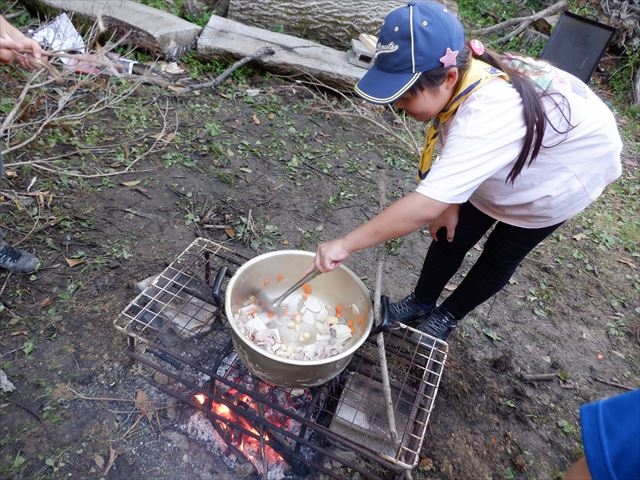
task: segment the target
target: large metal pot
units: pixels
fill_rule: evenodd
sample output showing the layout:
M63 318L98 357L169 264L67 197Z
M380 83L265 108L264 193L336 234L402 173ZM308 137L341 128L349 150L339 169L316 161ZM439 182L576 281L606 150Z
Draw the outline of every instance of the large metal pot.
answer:
M329 358L320 360L295 360L278 357L257 346L240 332L233 317L253 293L264 289L267 294L275 298L300 278L311 264L315 253L298 250L281 250L264 254L254 258L239 268L230 280L225 291L225 312L232 329L232 339L236 352L252 374L269 383L287 387L313 387L327 382L344 370L354 353L368 337L373 323L373 310L369 292L361 280L347 267L341 266L334 270L320 275L311 281L312 295L324 304L335 305L344 305L355 304L359 312L366 319L364 327L361 331L357 331L348 341L346 350L339 354Z

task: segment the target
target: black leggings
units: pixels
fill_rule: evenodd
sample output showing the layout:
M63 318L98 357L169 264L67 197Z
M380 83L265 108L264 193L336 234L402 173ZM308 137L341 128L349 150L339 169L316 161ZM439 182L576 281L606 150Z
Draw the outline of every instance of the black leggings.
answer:
M479 241L492 225L496 224L486 241L481 255L461 283L440 305L458 319L462 319L466 314L501 290L507 283L518 265L532 249L559 227L562 223L547 227L535 229L518 227L499 222L480 211L470 203L461 204L458 221L453 242L447 242L445 227L437 232L438 241L432 241L427 253L419 280L414 292L417 298L425 304L435 304L447 283L460 267L467 252Z

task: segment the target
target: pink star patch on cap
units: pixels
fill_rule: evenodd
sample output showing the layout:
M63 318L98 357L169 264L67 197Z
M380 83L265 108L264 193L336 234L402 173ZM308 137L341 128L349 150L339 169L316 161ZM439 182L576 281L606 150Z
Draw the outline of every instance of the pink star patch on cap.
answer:
M440 58L439 60L443 65L443 67L457 66L456 59L459 52L460 51L453 51L448 47L447 47L445 55Z

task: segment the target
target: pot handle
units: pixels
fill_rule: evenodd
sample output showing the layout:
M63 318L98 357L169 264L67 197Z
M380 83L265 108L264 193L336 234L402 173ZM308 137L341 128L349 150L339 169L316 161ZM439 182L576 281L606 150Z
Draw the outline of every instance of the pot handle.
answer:
M217 307L221 308L224 302L224 296L221 292L221 286L224 279L226 275L228 268L227 266L223 266L218 269L213 284L211 288L211 294L215 304Z
M371 329L370 336L373 336L379 333L383 332L387 332L396 328L395 322L391 321L391 316L388 297L383 294L380 298L381 307L380 318L380 324L375 326Z

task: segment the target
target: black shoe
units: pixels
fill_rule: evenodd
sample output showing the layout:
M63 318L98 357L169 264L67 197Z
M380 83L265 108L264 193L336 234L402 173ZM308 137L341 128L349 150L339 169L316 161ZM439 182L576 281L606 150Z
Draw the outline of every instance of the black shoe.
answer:
M417 324L418 321L428 316L431 310L430 308L419 302L413 293L412 293L400 301L390 304L389 308L391 315L391 320L394 322L400 322L411 326Z
M0 240L0 267L13 272L22 273L31 273L37 269L40 265L40 261L33 254L19 250L13 247L12 247L2 240Z
M416 328L421 331L441 340L446 340L450 334L456 327L459 321L453 317L450 313L443 309L436 306L431 312L428 317L423 320Z

